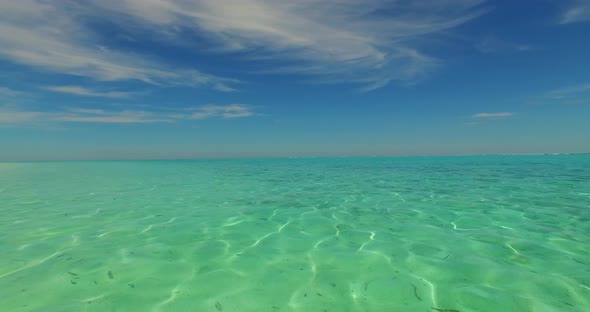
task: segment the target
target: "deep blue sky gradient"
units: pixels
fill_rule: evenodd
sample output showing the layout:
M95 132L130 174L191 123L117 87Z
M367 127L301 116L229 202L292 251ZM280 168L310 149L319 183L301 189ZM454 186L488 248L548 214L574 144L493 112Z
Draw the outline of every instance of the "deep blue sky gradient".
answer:
M364 73L353 67L354 78L328 79L323 74L304 72L275 72L281 68L305 64L310 61L287 49L268 51L264 47L275 43L263 41L256 47L238 50L223 50L211 36L216 34L198 27L181 29L174 40L132 21L117 23L102 15L77 15L75 20L94 36L76 44L144 58L164 68L189 69L237 81L228 85L236 91L221 90L212 85L189 85L145 82L137 79L102 79L40 64L15 57L13 51L0 51L0 160L250 157L473 154L547 153L590 152L590 15L564 21L564 15L575 7L590 8L586 1L487 1L478 5L481 14L457 26L410 40L408 44L435 60L437 65L420 76L393 80L373 90L362 91L367 85L354 80ZM110 118L123 111L134 111L132 120L100 122L90 120L68 121L63 116L85 117L95 113L75 113L78 109L96 110ZM166 122L147 121L135 115L143 112L153 117L201 112L207 105L218 110L203 118L174 117ZM92 96L53 91L47 88L73 86L95 93L128 92L124 97ZM238 117L224 117L220 111L229 105L238 105L248 113ZM9 43L7 23L0 23L0 45ZM60 14L69 14L68 7L56 7ZM33 25L53 22L30 20ZM486 113L500 117L474 117ZM184 45L173 41L179 38L185 39ZM24 3L34 7L36 1Z

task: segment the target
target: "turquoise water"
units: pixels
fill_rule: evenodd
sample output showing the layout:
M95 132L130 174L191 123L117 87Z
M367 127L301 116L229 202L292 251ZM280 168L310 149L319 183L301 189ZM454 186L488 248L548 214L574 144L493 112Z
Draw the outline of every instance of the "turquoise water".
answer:
M590 155L550 155L540 156L433 157L162 161L0 163L0 311L398 311L431 311L435 308L462 311L590 311Z

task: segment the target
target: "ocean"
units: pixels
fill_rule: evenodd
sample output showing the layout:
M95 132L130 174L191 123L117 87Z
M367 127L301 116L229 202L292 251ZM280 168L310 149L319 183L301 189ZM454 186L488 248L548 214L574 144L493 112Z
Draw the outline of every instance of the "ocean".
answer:
M24 162L0 163L0 311L321 311L430 311L434 312L503 311L590 311L590 155L388 157L206 160Z

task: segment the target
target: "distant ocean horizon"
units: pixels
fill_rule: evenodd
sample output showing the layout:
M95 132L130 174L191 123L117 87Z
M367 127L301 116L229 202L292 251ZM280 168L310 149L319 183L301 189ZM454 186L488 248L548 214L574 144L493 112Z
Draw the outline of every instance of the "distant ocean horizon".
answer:
M45 158L21 160L14 159L0 160L0 163L33 162L47 162L90 161L157 161L159 160L166 161L206 160L237 160L260 159L304 159L308 158L312 159L323 158L397 158L420 157L475 157L486 156L490 157L495 156L545 156L568 155L590 155L590 152L545 152L543 153L506 153L458 154L416 154L384 155L318 155L290 156L237 156L201 157L197 156L181 157L134 157L126 158L122 157L104 158L75 158L43 159Z
M0 162L0 269L0 311L502 311L590 311L590 153L540 155L365 156L96 160Z

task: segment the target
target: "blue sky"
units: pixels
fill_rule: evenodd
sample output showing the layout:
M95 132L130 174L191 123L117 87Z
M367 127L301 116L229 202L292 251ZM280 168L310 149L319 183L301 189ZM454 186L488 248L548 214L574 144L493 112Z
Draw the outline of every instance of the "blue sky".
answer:
M590 152L590 1L527 0L523 1L443 0L408 1L404 0L275 0L94 0L82 1L21 0L0 2L0 160L330 156Z

